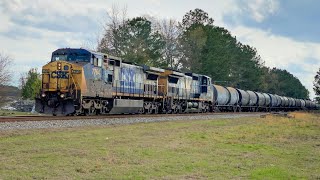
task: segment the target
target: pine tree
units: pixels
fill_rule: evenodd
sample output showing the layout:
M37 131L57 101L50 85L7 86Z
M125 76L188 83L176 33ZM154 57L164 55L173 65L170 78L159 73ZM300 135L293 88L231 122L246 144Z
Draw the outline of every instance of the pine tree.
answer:
M22 88L22 97L25 99L34 99L37 93L39 93L40 88L41 90L41 85L40 74L38 73L36 68L31 68L33 69L30 69L27 76L27 80L25 84Z
M152 31L151 22L143 17L137 17L135 18L126 20L126 21L116 27L110 32L110 29L107 29L104 36L101 40L98 47L99 51L123 58L124 60L132 62L139 64L145 64L150 66L167 67L167 65L162 58L163 49L165 44L162 36L156 31Z
M320 67L319 70L315 76L314 84L314 88L313 88L317 97L316 96L316 100L319 104L320 102Z

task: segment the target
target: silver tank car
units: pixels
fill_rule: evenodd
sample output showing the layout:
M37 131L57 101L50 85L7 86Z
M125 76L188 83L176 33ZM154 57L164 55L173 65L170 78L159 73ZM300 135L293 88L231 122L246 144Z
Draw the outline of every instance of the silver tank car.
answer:
M293 107L295 104L295 102L293 98L289 97L288 96L289 102L289 107Z
M311 101L312 108L316 108L316 103L313 101Z
M290 103L288 98L286 97L284 97L285 103L285 107L289 107L289 103Z
M271 103L271 107L276 107L277 105L277 100L276 96L272 94L268 94L270 97Z
M292 107L293 103L292 99L290 97L286 97L288 98L288 103L289 101L288 106L288 107Z
M265 106L268 106L266 107L270 106L271 101L271 97L266 93L262 93L265 98L266 102L265 100Z
M285 103L285 98L283 96L279 96L281 100L281 104L280 104L283 108L285 106L286 102Z
M250 101L250 97L248 93L246 91L239 89L237 89L237 90L239 94L240 101L239 102L241 106L248 106Z
M257 94L258 98L258 106L262 107L263 106L264 106L266 101L265 97L262 93L256 92L255 93Z
M306 107L306 103L305 100L301 99L299 99L301 103L301 108L305 108Z
M276 108L277 107L278 107L283 104L281 103L284 103L284 100L282 96L275 95L275 96L277 100Z
M282 101L281 97L275 94L274 95L275 99L276 97L277 102L275 106L275 107L279 107L280 106Z
M308 108L309 108L310 105L308 100L304 100L305 102L305 107Z
M247 91L247 92L249 95L250 99L249 106L256 106L258 102L258 98L256 93L252 91Z
M230 99L228 104L230 105L234 105L238 104L239 100L239 95L238 91L234 88L230 87L227 87L228 92L229 90L230 95Z
M299 108L300 106L301 108L301 101L299 99L295 99L296 104L295 102L296 105L294 106Z
M221 105L227 105L230 99L230 95L229 91L225 87L217 85L213 85L214 89L214 96L216 100L216 104Z
M312 101L308 100L307 99L307 104L308 106L306 107L311 108L313 107Z
M279 96L281 99L281 106L284 107L286 106L286 100L284 96Z
M295 107L296 106L296 102L294 98L291 98L292 102L292 107Z

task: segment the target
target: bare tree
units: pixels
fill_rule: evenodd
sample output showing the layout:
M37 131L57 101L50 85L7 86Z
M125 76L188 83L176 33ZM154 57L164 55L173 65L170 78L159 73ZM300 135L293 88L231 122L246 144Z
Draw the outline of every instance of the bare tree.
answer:
M11 81L11 72L9 68L12 63L13 60L10 57L6 55L4 55L0 53L0 85L4 85Z
M119 41L125 41L125 39L121 39L121 36L118 36L117 33L118 28L124 24L128 20L127 15L127 7L125 6L121 9L120 9L115 5L113 5L111 11L107 13L107 19L106 23L104 27L104 32L105 32L102 37L99 41L97 51L107 53L116 56L121 56L121 49L118 48Z
M178 46L178 38L181 32L181 28L179 28L178 23L176 20L172 19L165 19L159 20L152 18L149 17L152 22L153 22L155 31L158 31L163 38L165 42L165 46L163 54L163 57L169 67L172 68L177 69L177 59L179 55Z
M21 89L25 86L27 79L27 74L25 71L24 73L20 73L19 83L18 88Z

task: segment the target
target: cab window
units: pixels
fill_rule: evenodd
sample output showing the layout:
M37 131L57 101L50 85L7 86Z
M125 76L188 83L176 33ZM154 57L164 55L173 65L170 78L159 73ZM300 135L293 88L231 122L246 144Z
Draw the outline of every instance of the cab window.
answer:
M96 55L92 55L92 64L95 66L102 67L102 56Z
M54 61L58 61L58 60L62 61L66 61L83 62L89 62L90 60L90 55L88 54L71 53L65 53L59 54L61 53L55 53L57 54L53 54L51 59L52 63Z

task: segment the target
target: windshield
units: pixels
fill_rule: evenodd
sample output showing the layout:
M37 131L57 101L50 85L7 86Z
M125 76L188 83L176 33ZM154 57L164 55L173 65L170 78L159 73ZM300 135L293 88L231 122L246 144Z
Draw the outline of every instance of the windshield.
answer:
M66 61L76 61L80 62L78 61L85 62L90 62L90 54L83 54L71 53L69 54L53 54L52 57L51 61L53 61L51 62L61 60Z

